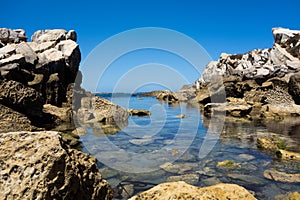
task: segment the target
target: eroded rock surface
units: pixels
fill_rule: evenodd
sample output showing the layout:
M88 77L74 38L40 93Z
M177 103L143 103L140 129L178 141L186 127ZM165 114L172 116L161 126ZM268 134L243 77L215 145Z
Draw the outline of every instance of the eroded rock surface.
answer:
M102 177L97 168L96 159L88 155L73 149L68 148L62 141L60 136L57 132L49 131L41 132L18 132L0 133L0 199L106 199L112 199L112 193L108 184Z
M134 196L130 200L158 199L197 199L201 200L216 199L224 200L228 199L251 200L257 199L244 188L240 186L233 184L223 184L223 183L212 186L201 188L196 187L188 184L182 181L178 182L173 182L160 184L144 192Z

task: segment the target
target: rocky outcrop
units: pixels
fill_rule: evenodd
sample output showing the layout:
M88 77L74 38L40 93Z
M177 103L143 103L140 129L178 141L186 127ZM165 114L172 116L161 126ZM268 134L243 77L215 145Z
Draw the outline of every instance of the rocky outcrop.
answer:
M107 182L102 177L97 168L96 159L77 150L68 148L68 146L62 142L60 135L56 132L50 131L44 132L18 132L0 133L0 199L106 199L112 199L112 192Z
M196 88L196 96L192 101L200 103L206 107L205 113L213 112L211 108L218 110L220 106L215 103L223 103L227 102L223 109L229 115L236 117L241 117L265 119L281 119L288 116L300 116L299 100L300 60L300 31L296 31L280 28L273 28L273 33L275 41L273 47L269 49L256 49L247 53L232 55L223 53L220 57L218 61L213 61L209 63L203 73L201 78L195 82Z
M44 123L35 123L48 118L47 123L51 124L51 114L43 112L43 105L48 104L59 107L65 106L70 107L71 105L67 98L68 90L74 89L69 85L74 85L75 80L81 58L79 47L76 41L77 37L76 32L72 30L68 32L62 29L48 30L44 30L38 31L33 34L31 42L27 42L27 38L23 29L13 30L4 28L0 28L0 104L13 110L27 117L31 123L42 125ZM81 87L79 82L76 87Z
M224 200L227 199L252 200L257 199L244 188L240 186L233 184L223 184L223 183L212 186L202 188L198 188L194 186L188 184L182 181L177 182L173 182L160 184L150 189L129 199L132 200L157 199L197 199L201 200L216 199Z

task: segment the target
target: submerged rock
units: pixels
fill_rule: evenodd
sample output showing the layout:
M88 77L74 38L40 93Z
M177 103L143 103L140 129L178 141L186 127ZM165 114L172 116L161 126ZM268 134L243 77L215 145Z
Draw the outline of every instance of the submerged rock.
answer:
M288 193L280 195L275 196L275 200L296 200L300 199L300 193L298 192L288 192Z
M281 182L292 183L299 183L300 181L300 174L290 174L283 172L278 171L274 169L269 169L264 171L264 177L268 179Z
M147 110L139 109L140 110L132 109L128 109L128 112L133 116L150 116L151 114L151 112Z
M97 168L96 159L77 150L68 148L63 142L58 132L47 131L41 132L18 132L0 133L0 199L91 199L112 199L112 192L109 185L102 177Z
M240 166L241 165L230 160L223 160L225 161L221 161L217 163L217 167L230 168L242 167Z
M182 181L177 181L179 182L164 183L156 186L146 191L136 195L129 200L159 199L198 199L202 200L217 199L228 199L249 200L253 200L257 199L244 188L235 184L219 184L212 186L201 188L196 187L188 184Z

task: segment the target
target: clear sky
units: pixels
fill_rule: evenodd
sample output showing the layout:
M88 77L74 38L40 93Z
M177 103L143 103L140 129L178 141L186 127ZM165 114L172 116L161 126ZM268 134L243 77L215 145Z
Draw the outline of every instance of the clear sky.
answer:
M266 0L242 1L238 0L216 1L212 0L208 1L184 0L157 0L145 1L139 0L75 1L59 1L55 0L49 1L5 1L1 3L1 16L0 27L23 28L30 37L36 30L45 29L62 28L68 30L73 29L77 31L78 35L78 42L80 46L83 61L96 46L111 36L130 29L144 27L161 27L171 29L182 33L192 38L202 45L213 59L216 60L222 52L233 53L243 53L256 48L264 48L271 47L273 42L273 37L271 33L272 27L283 27L300 30L300 19L299 15L300 1L298 0L277 1L273 0ZM107 90L105 84L110 84L109 80L107 83L103 83L103 90ZM197 76L192 76L188 78L190 82ZM183 70L179 67L175 67L178 71Z

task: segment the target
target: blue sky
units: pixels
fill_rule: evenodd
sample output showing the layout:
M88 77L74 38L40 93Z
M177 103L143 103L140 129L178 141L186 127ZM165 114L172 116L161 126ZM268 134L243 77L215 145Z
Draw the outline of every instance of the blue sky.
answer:
M222 52L233 53L243 53L256 48L264 48L271 47L273 42L273 37L271 33L272 27L284 27L292 29L300 29L300 20L299 13L300 1L296 0L280 1L269 0L261 1L257 0L244 2L236 0L222 1L189 1L167 0L163 1L155 0L149 1L133 0L123 1L119 0L101 1L47 1L28 1L8 1L2 2L0 27L22 28L26 31L27 36L31 36L36 30L44 29L61 28L68 30L73 29L77 31L78 35L78 41L82 54L82 62L92 50L100 43L112 36L121 32L131 29L143 27L161 27L171 29L182 33L192 38L204 47L212 59L216 60ZM104 90L109 90L109 85L115 84L108 81L101 85ZM185 71L181 66L175 66L176 70L181 71ZM190 82L197 76L191 76L187 78ZM163 55L159 57L159 61L167 58ZM136 66L127 66L128 70Z

